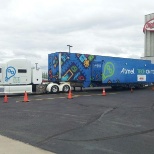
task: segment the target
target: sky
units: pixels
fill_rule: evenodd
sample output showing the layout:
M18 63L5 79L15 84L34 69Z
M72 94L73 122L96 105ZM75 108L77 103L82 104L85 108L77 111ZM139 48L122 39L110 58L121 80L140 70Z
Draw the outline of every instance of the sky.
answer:
M139 58L144 56L144 36L143 29L145 22L145 15L154 13L154 4L153 0L111 0L0 0L0 55L0 62L4 62L11 59L18 58L25 58L30 60L32 64L39 63L39 65L43 70L47 70L48 64L48 54L56 52L68 52L68 45L71 45L71 52L75 53L79 53L99 55L132 58Z

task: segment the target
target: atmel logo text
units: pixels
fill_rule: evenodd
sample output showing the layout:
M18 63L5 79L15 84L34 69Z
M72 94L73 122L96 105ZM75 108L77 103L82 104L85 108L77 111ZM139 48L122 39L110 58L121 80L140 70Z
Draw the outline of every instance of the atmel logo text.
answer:
M131 69L128 69L124 68L121 70L121 74L135 74L134 69L135 68Z

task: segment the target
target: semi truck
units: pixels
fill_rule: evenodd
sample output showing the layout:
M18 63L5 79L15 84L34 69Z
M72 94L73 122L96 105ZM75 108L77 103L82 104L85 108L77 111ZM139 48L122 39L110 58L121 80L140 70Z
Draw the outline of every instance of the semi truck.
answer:
M88 54L61 52L56 52L54 53L48 54L48 80L44 81L42 78L42 70L37 66L37 62L34 68L30 61L26 59L18 59L10 60L6 63L0 64L0 93L24 93L25 91L28 93L49 93L68 92L72 88L81 87L79 88L96 87L109 86L115 89L120 87L125 88L130 88L134 87L138 88L143 87L147 85L153 85L154 81L154 64L149 60L138 59L115 57L105 56Z
M110 86L113 88L120 88L118 87L127 88L135 87L138 88L143 87L147 85L150 85L154 83L154 64L152 64L150 60L137 59L127 58L115 57L96 55L76 53L60 52L56 52L54 53L48 54L48 80L51 82L69 82L71 87L84 87L84 88L89 87L93 87ZM57 90L58 92L58 88L57 86Z
M34 64L36 64L35 67L32 67L32 65L30 61L26 59L13 59L15 60L10 60L7 62L0 64L0 93L8 94L13 93L24 93L25 91L28 93L55 93L57 92L57 88L55 88L58 84L59 91L62 91L67 92L70 90L70 86L69 83L65 82L60 82L59 84L51 82L44 82L42 79L42 72L41 68L38 67L37 63Z

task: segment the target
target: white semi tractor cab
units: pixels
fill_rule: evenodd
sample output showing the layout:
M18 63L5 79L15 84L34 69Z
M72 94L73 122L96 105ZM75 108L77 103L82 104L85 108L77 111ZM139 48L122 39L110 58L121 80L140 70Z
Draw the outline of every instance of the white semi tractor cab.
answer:
M0 66L0 93L8 94L11 93L24 93L25 91L28 93L34 93L32 92L41 93L56 93L61 91L68 92L71 88L69 83L67 82L61 82L57 83L49 82L43 82L42 79L42 71L39 67L38 69L37 62L35 67L32 67L31 63L29 60L25 59L13 59L15 60L11 60L5 63L1 63Z

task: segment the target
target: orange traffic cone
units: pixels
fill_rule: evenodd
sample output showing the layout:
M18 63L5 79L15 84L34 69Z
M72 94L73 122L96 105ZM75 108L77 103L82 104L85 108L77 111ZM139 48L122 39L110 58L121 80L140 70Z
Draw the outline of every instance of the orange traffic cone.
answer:
M24 94L24 98L23 102L29 102L27 93L26 90Z
M154 91L154 86L152 86L152 90Z
M8 103L8 98L6 94L5 93L4 99L4 103Z
M133 88L131 88L131 93L133 93Z
M105 88L103 88L102 96L106 96Z
M69 90L68 97L68 99L72 99L72 94L71 90Z

